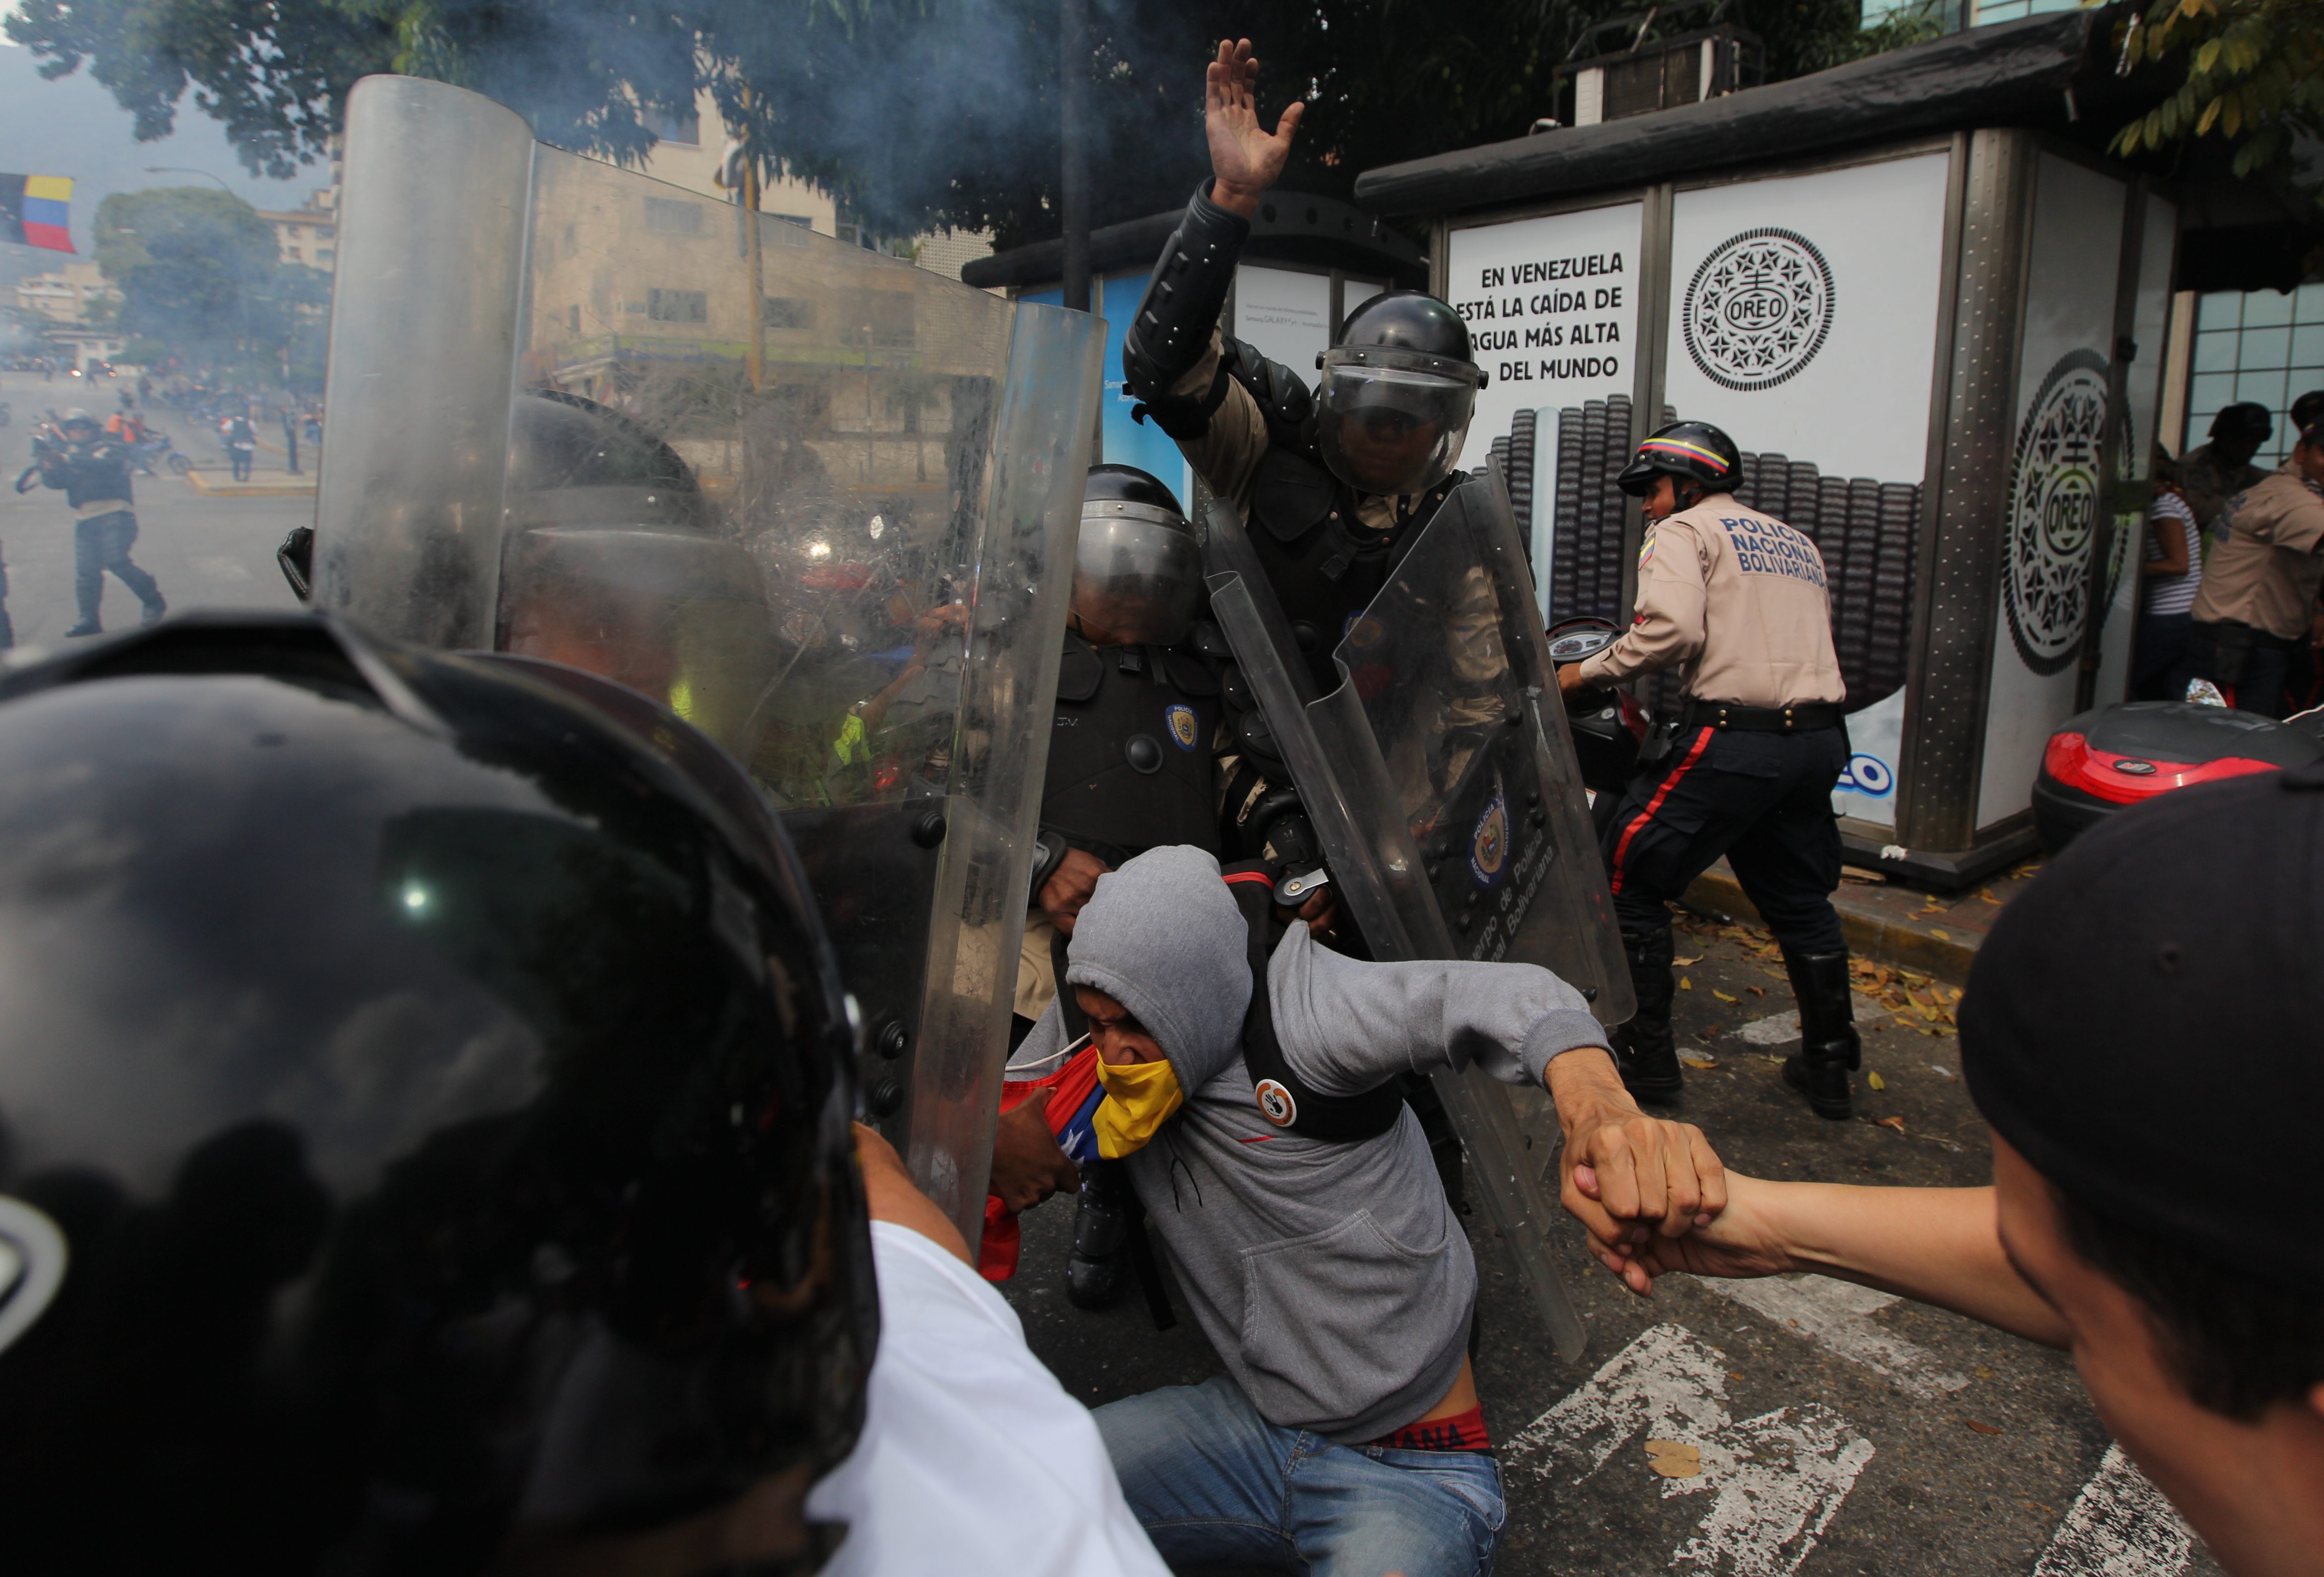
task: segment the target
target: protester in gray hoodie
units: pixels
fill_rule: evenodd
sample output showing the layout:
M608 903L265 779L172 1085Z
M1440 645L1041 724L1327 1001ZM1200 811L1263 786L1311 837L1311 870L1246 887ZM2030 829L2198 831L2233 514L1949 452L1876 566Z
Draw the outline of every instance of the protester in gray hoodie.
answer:
M1098 1119L1101 1139L1123 1155L1148 1218L1228 1375L1112 1403L1096 1414L1131 1507L1172 1564L1303 1563L1310 1572L1451 1577L1488 1571L1503 1515L1497 1467L1489 1454L1465 1349L1477 1283L1472 1254L1409 1109L1377 1138L1340 1143L1304 1138L1270 1121L1242 1060L1242 1031L1252 985L1246 925L1215 861L1199 849L1151 850L1101 879L1075 928L1065 982L1089 1017L1109 1097ZM1623 1092L1600 1027L1579 993L1545 970L1525 964L1360 962L1328 950L1294 921L1268 961L1268 998L1277 1042L1296 1076L1324 1095L1358 1095L1403 1074L1478 1065L1502 1081L1548 1085L1567 1131L1568 1164L1589 1162L1609 1213L1683 1231L1724 1206L1723 1178L1697 1130L1646 1118ZM1054 1002L1010 1061L1012 1077L1038 1077L1071 1049ZM1621 1233L1600 1214L1591 1224L1603 1240ZM1568 1178L1568 1205L1591 1210Z

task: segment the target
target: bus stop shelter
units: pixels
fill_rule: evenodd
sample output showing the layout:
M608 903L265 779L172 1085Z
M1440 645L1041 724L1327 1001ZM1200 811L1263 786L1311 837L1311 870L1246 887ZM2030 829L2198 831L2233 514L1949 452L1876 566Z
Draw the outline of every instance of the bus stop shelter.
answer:
M1632 118L1558 130L1365 172L1355 196L1377 213L1432 226L1432 287L1462 311L1488 374L1463 464L1504 457L1547 618L1628 616L1642 530L1637 506L1611 484L1635 442L1661 422L1685 417L1720 424L1746 454L1739 497L1812 535L1827 562L1854 756L1834 795L1851 862L1936 887L1968 884L2032 849L2031 788L2050 733L2076 711L2125 698L2137 586L2135 565L2165 385L2174 292L2292 287L2318 237L2261 183L2232 180L2209 145L2166 166L2108 158L2107 136L2155 90L2114 72L2110 11L2074 11L1972 30L1823 72Z

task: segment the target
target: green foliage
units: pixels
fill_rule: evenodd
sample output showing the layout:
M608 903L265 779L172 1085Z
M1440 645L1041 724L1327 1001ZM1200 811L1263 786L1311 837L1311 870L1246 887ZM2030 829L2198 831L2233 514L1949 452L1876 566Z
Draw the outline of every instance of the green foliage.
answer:
M2235 147L2234 170L2239 175L2291 171L2293 142L2324 135L2324 0L2160 0L2144 14L2134 13L2117 30L2119 68L2126 75L2144 63L2179 72L2179 86L2154 108L2124 126L2114 138L2110 151L2125 155L2217 134Z
M354 80L382 70L436 77L484 92L525 114L544 141L629 163L650 151L658 110L690 106L696 86L707 87L729 125L745 126L764 169L819 182L873 231L903 235L940 226L991 230L1003 246L1057 233L1058 0L676 0L645 10L619 0L23 0L5 28L58 76L84 65L136 115L140 137L165 135L185 95L224 124L249 167L281 176L324 152ZM1641 0L1468 0L1457 8L1421 0L1089 0L1088 149L1098 225L1176 207L1207 169L1200 117L1202 69L1220 36L1250 36L1259 44L1266 114L1297 96L1309 105L1289 183L1304 189L1343 193L1362 169L1524 134L1537 116L1556 113L1552 74L1592 23L1637 8ZM1924 18L1859 30L1857 0L1742 0L1739 16L1766 41L1770 79L1799 75L1934 32Z
M280 262L276 234L248 203L220 189L189 187L112 194L100 204L95 224L95 262L122 294L115 325L153 361L155 348L193 364L248 369L280 378L285 363L319 364L322 326L328 301L329 277L318 270Z

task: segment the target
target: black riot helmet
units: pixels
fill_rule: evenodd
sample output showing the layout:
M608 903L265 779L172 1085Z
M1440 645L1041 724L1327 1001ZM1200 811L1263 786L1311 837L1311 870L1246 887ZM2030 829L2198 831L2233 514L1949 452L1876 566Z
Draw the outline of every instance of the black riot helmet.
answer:
M1701 421L1680 421L1663 426L1641 443L1632 462L1616 478L1617 484L1624 493L1639 497L1651 491L1655 476L1667 473L1683 484L1692 481L1709 493L1730 492L1738 484L1741 472L1741 456L1732 438L1718 427Z
M852 1151L849 1019L806 887L776 823L730 760L667 713L621 722L579 698L602 679L540 684L524 659L421 655L307 614L186 616L0 678L0 1509L12 1572L456 1573L574 1569L696 1570L655 1549L721 1545L737 1569L811 1572L835 1540L798 1518L806 1485L853 1449L878 1332L865 1207Z
M1466 324L1450 305L1420 290L1392 290L1370 298L1349 315L1336 345L1317 359L1322 375L1316 401L1318 449L1327 466L1340 478L1365 493L1395 494L1423 493L1449 475L1461 450L1485 374L1474 364Z
M1096 644L1175 644L1185 636L1199 604L1203 585L1200 543L1170 490L1151 474L1126 465L1104 464L1089 468L1077 547L1072 604L1075 628Z

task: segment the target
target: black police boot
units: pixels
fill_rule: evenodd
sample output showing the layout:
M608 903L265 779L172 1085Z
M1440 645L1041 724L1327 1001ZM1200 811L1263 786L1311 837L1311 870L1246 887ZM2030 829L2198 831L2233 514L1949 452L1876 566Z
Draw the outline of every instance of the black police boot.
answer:
M1091 1312L1107 1309L1119 1300L1129 1277L1127 1244L1131 1213L1139 1205L1121 1162L1103 1159L1088 1162L1082 1169L1082 1185L1077 1200L1074 1245L1067 1268L1067 1296L1075 1306Z
M1666 925L1653 931L1622 931L1622 943L1637 1005L1635 1016L1612 1032L1616 1064L1626 1088L1641 1103L1666 1104L1677 1101L1683 1091L1683 1076L1671 1025L1671 1010L1675 987L1671 967L1674 953L1673 933Z
M1785 950L1784 962L1800 1012L1803 1047L1786 1059L1783 1070L1784 1081L1803 1093L1816 1116L1842 1121L1853 1115L1850 1072L1861 1065L1861 1042L1853 1022L1849 956L1845 952L1801 955Z

